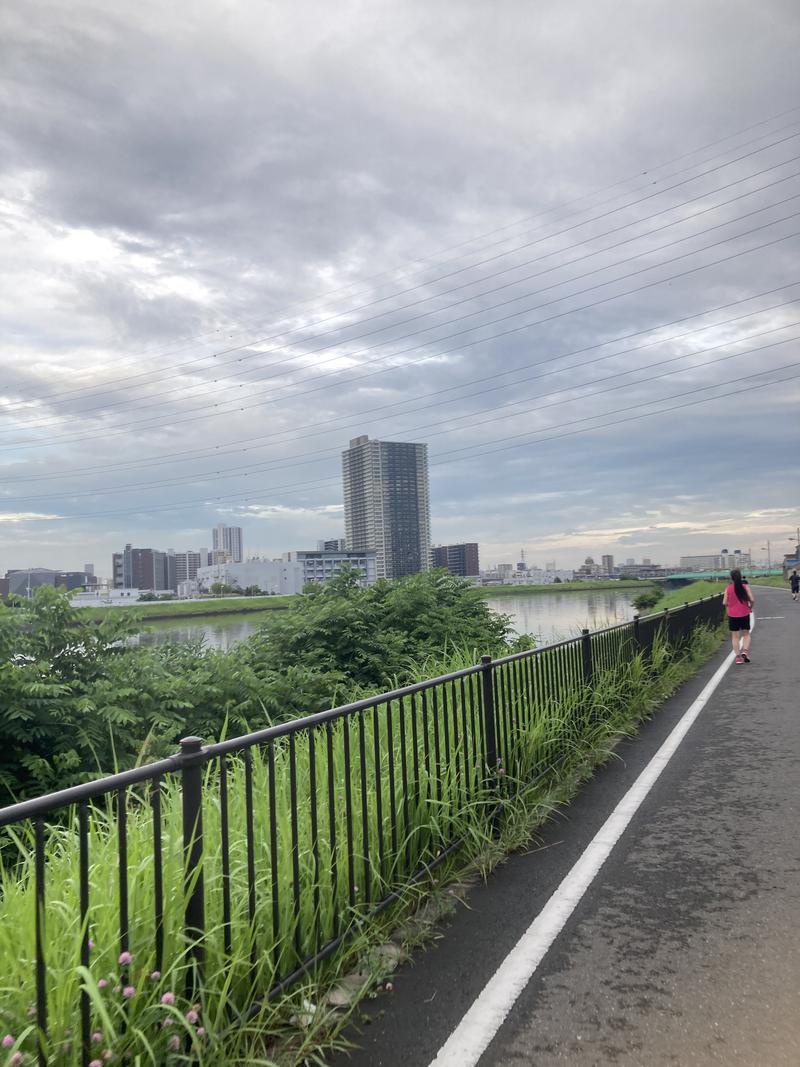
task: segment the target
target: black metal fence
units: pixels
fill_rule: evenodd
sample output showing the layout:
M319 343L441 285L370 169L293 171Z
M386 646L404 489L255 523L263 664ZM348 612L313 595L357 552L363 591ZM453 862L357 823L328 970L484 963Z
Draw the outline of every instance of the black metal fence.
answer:
M60 1062L48 1026L49 1003L56 997L63 1017L64 998L74 998L76 1063L91 1063L99 991L114 971L119 996L152 981L151 1000L178 974L190 1001L212 986L241 1012L289 987L333 952L367 918L389 905L461 845L466 827L490 827L506 796L538 777L553 772L603 718L597 690L622 674L640 653L647 663L659 639L674 648L688 641L697 625L717 626L723 618L719 595L539 649L481 663L463 670L207 747L197 738L186 738L175 757L0 810L0 853L6 869L3 909L8 912L10 883L30 901L34 919L20 933L18 958L30 962L30 989L4 990L4 997L33 1020L39 1064Z

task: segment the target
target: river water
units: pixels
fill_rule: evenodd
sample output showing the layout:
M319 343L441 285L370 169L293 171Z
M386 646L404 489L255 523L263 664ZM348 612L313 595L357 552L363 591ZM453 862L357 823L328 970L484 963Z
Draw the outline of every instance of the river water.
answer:
M539 646L576 635L583 627L596 629L631 619L633 615L632 598L634 591L599 590L489 597L488 604L493 610L511 617L513 630L517 633L532 633ZM189 621L179 619L154 622L137 640L142 644L153 644L171 640L180 642L202 639L208 647L225 650L253 633L264 623L275 617L275 611L249 614L214 617Z

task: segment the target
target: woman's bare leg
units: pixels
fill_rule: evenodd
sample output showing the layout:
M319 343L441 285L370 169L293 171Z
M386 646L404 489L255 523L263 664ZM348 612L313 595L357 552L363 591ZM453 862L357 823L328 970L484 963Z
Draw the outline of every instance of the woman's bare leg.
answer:
M733 650L736 655L740 654L739 653L739 645L740 631L731 631L731 641Z
M749 652L751 634L749 630L745 630L741 632L742 640L742 652Z

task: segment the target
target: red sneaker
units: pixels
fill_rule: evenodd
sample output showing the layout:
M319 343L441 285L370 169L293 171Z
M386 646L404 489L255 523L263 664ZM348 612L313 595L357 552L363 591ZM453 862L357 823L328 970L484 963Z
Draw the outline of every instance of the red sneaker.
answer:
M741 654L743 659L745 663L750 663L750 659L749 652L746 650L742 650Z
M741 654L737 654L735 660L735 664L739 665L743 664L744 661Z

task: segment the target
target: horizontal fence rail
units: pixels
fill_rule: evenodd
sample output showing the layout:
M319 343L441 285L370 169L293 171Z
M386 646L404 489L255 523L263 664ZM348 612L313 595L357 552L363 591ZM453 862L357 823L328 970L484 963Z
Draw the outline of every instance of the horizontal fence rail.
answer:
M97 999L115 979L123 1026L136 1024L139 997L165 997L162 972L179 977L187 1003L198 999L209 976L225 975L227 997L246 1011L284 990L338 949L366 918L388 906L459 847L467 822L491 826L507 797L538 778L552 774L603 714L596 691L637 659L649 662L659 641L676 649L688 642L697 626L718 626L723 617L720 595L544 647L492 660L433 679L216 744L189 736L172 758L0 809L0 859L3 865L3 907L14 893L29 893L34 921L19 934L17 956L30 964L27 988L2 989L8 1015L30 1018L39 1065L96 1060ZM50 1004L73 998L75 1058L65 1060L47 1023ZM48 890L58 867L60 898L54 907ZM0 952L11 942L6 930Z

